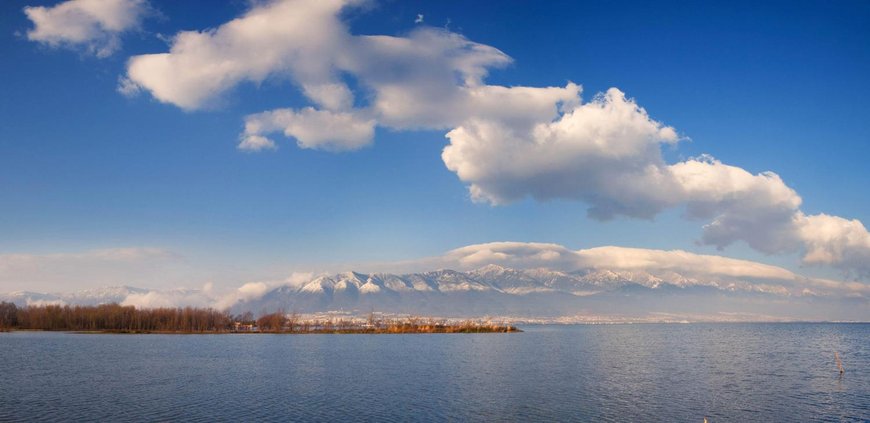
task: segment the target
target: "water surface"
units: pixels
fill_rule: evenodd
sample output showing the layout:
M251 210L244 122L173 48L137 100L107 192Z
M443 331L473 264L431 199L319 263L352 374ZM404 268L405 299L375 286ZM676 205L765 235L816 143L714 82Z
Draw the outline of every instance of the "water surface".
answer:
M21 332L0 334L0 421L102 420L107 421L523 421L701 421L706 416L710 422L781 421L870 421L870 324L637 324L633 325L529 326L515 334L390 335L115 335ZM832 355L838 350L848 371L840 378Z

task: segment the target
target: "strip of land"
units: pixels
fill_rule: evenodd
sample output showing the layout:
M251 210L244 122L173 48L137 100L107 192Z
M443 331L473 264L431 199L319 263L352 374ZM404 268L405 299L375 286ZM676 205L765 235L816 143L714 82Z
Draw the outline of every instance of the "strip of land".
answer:
M150 333L177 334L277 333L296 334L373 334L498 333L521 332L517 327L496 322L472 320L453 321L442 319L414 317L385 317L372 312L366 319L339 317L304 318L295 313L277 312L263 315L255 320L251 313L236 315L208 308L170 308L138 309L132 306L113 304L94 306L75 306L45 305L18 307L10 303L0 303L0 330L27 330L146 334Z

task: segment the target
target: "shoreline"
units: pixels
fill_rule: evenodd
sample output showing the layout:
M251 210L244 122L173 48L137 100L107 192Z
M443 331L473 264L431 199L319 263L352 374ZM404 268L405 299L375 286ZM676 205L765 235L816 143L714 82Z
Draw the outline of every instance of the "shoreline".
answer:
M664 325L732 325L753 324L776 325L811 324L820 325L868 325L870 321L766 321L762 320L758 321L595 321L573 322L543 321L520 321L515 324L485 325L476 326L450 325L443 327L429 328L425 327L417 328L391 328L387 327L375 328L327 328L284 330L206 330L202 331L192 330L131 330L101 329L89 330L25 328L0 328L0 333L29 332L55 332L76 334L159 335L241 335L256 334L291 335L326 334L366 335L393 334L450 334L473 333L524 333L517 325L532 327L552 326Z
M514 326L505 326L496 328L481 328L477 329L467 328L462 328L439 330L417 330L411 329L398 331L394 330L354 329L323 329L303 331L138 331L116 330L54 330L32 329L20 329L2 330L0 333L29 332L44 332L78 334L86 335L90 334L113 335L391 335L414 334L482 334L505 333L520 333L524 331Z

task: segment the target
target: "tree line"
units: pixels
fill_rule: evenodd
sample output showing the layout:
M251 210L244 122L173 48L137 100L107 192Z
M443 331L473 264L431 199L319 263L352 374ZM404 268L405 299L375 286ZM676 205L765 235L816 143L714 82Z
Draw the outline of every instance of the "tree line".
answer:
M0 329L15 329L71 331L159 332L222 332L232 330L237 318L226 311L219 311L209 308L197 308L193 307L175 308L138 309L133 306L124 306L116 304L106 304L93 306L45 305L18 307L13 303L0 302Z
M517 328L505 325L467 321L456 323L411 317L400 319L375 319L373 312L365 322L348 319L301 319L297 313L287 314L284 310L260 316L256 321L250 312L234 316L227 311L193 307L138 309L133 306L110 304L91 306L47 305L35 305L19 307L9 302L0 302L0 330L90 331L128 333L172 332L177 333L215 333L238 332L297 333L468 333L495 332L517 332Z

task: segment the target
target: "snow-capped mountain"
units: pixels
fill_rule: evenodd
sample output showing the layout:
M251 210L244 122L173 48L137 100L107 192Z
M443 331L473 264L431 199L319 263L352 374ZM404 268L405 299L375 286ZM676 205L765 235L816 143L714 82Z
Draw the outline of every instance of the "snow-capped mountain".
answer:
M593 269L565 272L542 269L511 269L492 264L469 272L445 270L406 274L346 272L332 275L321 275L302 281L269 284L259 283L253 292L244 287L225 295L197 290L154 291L123 286L89 290L66 294L45 294L26 292L0 293L0 301L11 301L21 306L47 304L93 305L107 303L117 303L142 307L209 306L241 313L248 311L259 314L281 310L305 313L328 311L369 311L454 316L508 315L521 316L565 316L580 313L619 313L626 315L663 311L708 312L718 310L767 310L778 305L777 298L795 294L784 285L752 280L698 280L672 272L655 274L639 271ZM807 297L799 301L822 301Z
M614 302L642 307L647 298L700 295L710 297L718 295L764 295L765 293L749 288L756 286L750 281L699 281L673 272L655 275L647 272L588 269L575 272L564 272L545 269L512 269L496 265L487 266L467 272L444 270L407 274L345 272L333 275L323 275L301 283L281 285L268 290L261 296L240 298L231 305L233 312L252 311L256 313L278 310L308 312L335 310L374 310L407 313L466 315L517 313L528 315L543 313L574 313L581 309L606 309L614 307ZM740 285L747 289L734 289Z

